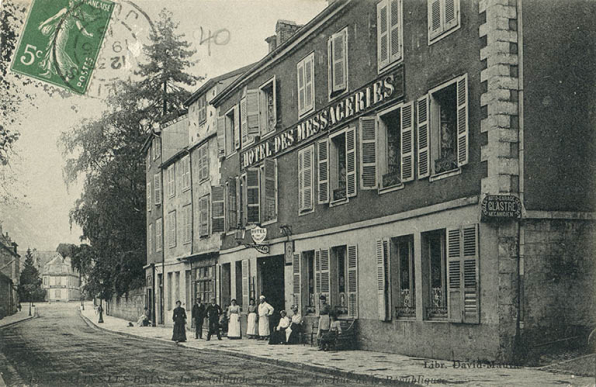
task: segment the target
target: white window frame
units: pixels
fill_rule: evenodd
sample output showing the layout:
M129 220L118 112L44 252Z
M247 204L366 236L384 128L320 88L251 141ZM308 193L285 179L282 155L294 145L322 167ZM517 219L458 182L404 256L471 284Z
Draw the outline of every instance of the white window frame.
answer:
M177 223L176 210L175 210L168 212L168 220L167 224L168 230L168 245L171 249L172 248L176 247L177 243Z
M315 80L314 71L314 52L312 52L301 60L297 65L297 74L296 78L297 86L297 97L298 105L299 119L305 116L315 110L315 85L314 78ZM304 81L304 101L302 105L300 102L300 98L299 98L301 89L300 84L300 79L301 71ZM306 66L310 66L311 76L311 80L309 87L306 81ZM310 105L306 105L306 91L308 87L312 96Z
M384 187L382 179L383 175L382 170L388 166L387 147L387 129L384 124L381 123L381 117L397 110L400 110L400 126L398 135L400 139L400 153L397 162L400 163L400 169L401 167L401 110L404 104L399 102L399 104L392 106L377 113L376 118L377 140L377 174L378 190L379 194L382 194L399 190L404 188L404 183L401 179L401 169L400 172L400 184Z
M328 58L327 62L328 72L328 95L329 101L335 100L349 91L349 59L348 50L349 46L348 42L349 38L348 28L347 26L335 33L330 36L328 42ZM334 62L333 53L333 42L335 37L340 34L345 34L344 41L344 62L345 84L345 89L334 90L333 81L333 66Z
M428 34L428 44L430 45L442 39L456 31L461 28L461 9L459 0L448 0L454 2L454 11L456 14L457 23L454 26L446 27L445 14L445 5L447 0L427 0L427 12ZM440 6L440 28L436 32L432 33L432 3L436 1Z
M276 77L274 76L259 86L258 90L259 92L259 129L261 138L266 138L273 135L277 129L277 98L276 81ZM264 134L263 132L267 127L266 112L267 114L266 104L262 102L265 101L266 92L262 90L270 86L271 85L273 96L273 108L275 119L275 124L274 129Z
M156 224L155 230L156 234L156 238L155 244L156 242L156 247L155 251L158 252L162 251L162 237L163 223L162 218L158 218L156 221L155 226Z
M377 64L379 73L383 72L397 64L403 62L403 54L404 50L403 45L403 0L382 0L377 5ZM391 52L392 39L391 36L391 15L390 8L392 2L398 2L399 44L399 57L392 57ZM381 63L381 54L380 25L380 17L379 13L380 9L384 5L387 10L387 63Z

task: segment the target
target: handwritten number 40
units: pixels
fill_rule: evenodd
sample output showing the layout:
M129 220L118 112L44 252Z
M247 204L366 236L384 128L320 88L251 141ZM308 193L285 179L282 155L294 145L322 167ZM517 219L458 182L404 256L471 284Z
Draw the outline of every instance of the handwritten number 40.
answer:
M26 66L33 64L36 58L40 58L43 53L42 51L37 49L37 47L30 44L27 44L25 48L24 53L20 58L21 63Z
M199 45L204 45L202 44L207 43L208 47L208 55L211 55L211 44L212 42L217 45L226 45L230 40L231 35L228 29L220 29L216 31L212 34L210 29L208 32L207 37L204 37L204 32L202 27L200 27L200 40Z

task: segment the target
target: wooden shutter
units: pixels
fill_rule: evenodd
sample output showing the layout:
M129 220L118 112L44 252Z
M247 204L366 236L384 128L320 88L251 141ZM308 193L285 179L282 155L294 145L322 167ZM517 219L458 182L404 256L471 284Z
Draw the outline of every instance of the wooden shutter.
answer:
M247 199L247 194L246 173L240 178L239 182L241 185L237 190L241 195L239 203L241 214L241 219L239 219L242 223L243 227L247 225L247 216L248 212Z
M305 70L306 60L302 60L297 65L297 75L298 97L298 104L299 114L303 114L306 110L305 95Z
M262 221L269 221L277 218L277 160L273 159L265 159L264 164L264 176L263 183L264 187L263 189L264 193L263 212L264 216Z
M250 298L249 279L250 278L249 271L250 266L249 264L249 260L242 260L242 304L244 309L248 312L248 307L250 302Z
M321 252L320 250L315 250L315 305L316 313L319 314L320 310L320 305L319 298L321 294L321 264L320 260Z
M246 101L246 97L243 97L240 102L240 122L241 138L242 146L243 146L248 143L248 127L247 120Z
M462 322L463 311L462 298L462 292L461 265L462 261L461 256L461 237L459 228L447 229L447 251L448 287L447 293L448 297L448 313L449 321L454 322Z
M208 150L209 152L208 144L203 145L203 152L200 156L202 157L203 161L203 163L201 171L201 179L208 179L209 177L209 157ZM189 167L190 169L190 164Z
M418 149L417 153L418 159L418 179L427 178L430 174L430 157L429 134L428 116L429 112L429 106L428 97L427 95L417 100L417 137L418 141L417 145Z
M330 202L329 201L329 139L325 139L318 142L317 147L318 145L318 203L321 204Z
M307 58L304 66L305 78L304 93L305 91L304 107L305 113L314 108L314 53Z
M346 89L347 81L347 76L346 72L347 66L347 29L344 30L332 36L333 60L333 66L332 70L333 74L333 91L338 91Z
M303 197L304 185L303 179L304 171L304 150L300 150L298 153L298 194L299 198L298 202L299 206L299 211L302 211L304 208L304 201L303 203L304 195Z
M378 67L383 68L389 64L389 45L388 22L388 0L383 0L377 4L377 49Z
M321 291L320 293L326 297L328 304L331 304L330 293L330 270L329 249L320 249L320 269L321 287Z
M458 79L457 84L457 138L458 166L462 166L468 164L468 146L469 142L468 115L468 109L467 74Z
M348 245L347 250L348 254L348 282L347 286L348 294L348 315L353 318L358 318L358 253L356 245Z
M402 107L401 112L401 182L413 181L414 177L414 155L413 148L414 144L413 133L413 103L411 102Z
M478 324L480 322L479 303L480 294L479 291L479 266L478 231L478 225L471 225L462 227L463 265L462 270L463 284L463 323L474 323Z
M380 321L388 321L389 319L388 307L386 270L385 269L385 263L388 258L389 251L388 246L388 240L377 240L376 245L377 274L378 309L378 316Z
M301 307L302 302L301 301L301 262L301 258L300 254L295 253L293 256L293 299L293 303L297 306L299 311L302 310Z
M218 153L218 157L221 157L225 155L225 146L226 140L225 135L225 116L221 117L217 117L217 131Z
M224 186L211 186L212 204L212 233L220 232L224 231L225 216L224 209Z
M157 205L161 204L161 199L162 195L161 190L161 177L159 173L154 175L154 180L155 200L155 204Z
M391 62L401 59L402 55L401 18L401 0L389 0L389 21L388 25L389 37L389 58Z
M146 185L146 203L147 211L151 211L151 209L152 205L151 200L153 193L150 180L148 181Z
M439 35L442 31L441 5L441 0L428 0L428 22L429 38L432 39Z
M228 223L228 230L232 230L237 228L238 224L238 212L237 208L238 204L237 198L236 179L228 179L227 186L228 192L227 199L228 203L227 207Z
M258 168L249 168L246 175L247 177L246 181L247 191L247 223L260 223L260 185L259 172L260 172Z
M234 122L234 149L239 149L240 147L240 124L239 109L239 105L235 105L234 108L233 112Z
M458 21L459 17L458 18L459 8L459 0L443 0L444 4L444 11L443 9L444 17L444 27L443 31L446 31L458 25Z
M353 127L347 129L345 133L346 149L346 175L347 197L352 197L356 196L357 192L356 160L356 129Z
M329 38L327 43L328 49L328 57L327 55L328 63L328 94L330 98L334 90L333 89L333 70L332 72L333 65L332 44L332 38L333 37ZM318 304L318 299L317 301L317 306Z
M247 136L259 135L259 91L255 89L256 90L247 90L246 95L246 104L247 126Z
M377 189L377 156L376 121L375 117L362 117L360 120L360 129L361 139L360 144L361 168L361 189Z
M302 176L301 180L302 186L302 199L301 201L302 205L301 210L309 210L313 208L313 186L314 148L313 146L309 146L303 150L302 159Z
M200 223L199 225L200 229L199 236L205 236L209 235L209 197L204 195L199 201L199 218Z

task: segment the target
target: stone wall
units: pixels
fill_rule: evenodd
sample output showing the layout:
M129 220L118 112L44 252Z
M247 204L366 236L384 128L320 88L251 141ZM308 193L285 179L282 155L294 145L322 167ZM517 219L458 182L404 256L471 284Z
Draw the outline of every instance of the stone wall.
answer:
M111 316L120 318L135 322L137 321L140 315L144 312L145 302L145 298L144 287L139 289L135 289L131 291L126 295L119 297L114 296L108 303L106 310L107 314Z

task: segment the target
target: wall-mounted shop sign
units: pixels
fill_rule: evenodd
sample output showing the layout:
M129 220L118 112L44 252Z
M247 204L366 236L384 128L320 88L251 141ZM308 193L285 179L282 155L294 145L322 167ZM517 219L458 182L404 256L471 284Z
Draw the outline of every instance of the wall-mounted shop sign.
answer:
M252 229L251 230L251 236L255 244L260 245L263 243L266 238L267 234L267 229L256 226Z
M274 156L306 141L321 132L328 131L352 119L362 115L374 108L404 95L404 71L403 66L399 66L396 70L372 82L352 93L335 101L301 121L289 129L282 132L277 135L255 145L243 153L240 159L242 169L258 163L266 158Z
M522 205L520 200L518 197L511 195L487 195L483 200L481 206L482 220L503 219L521 219Z

